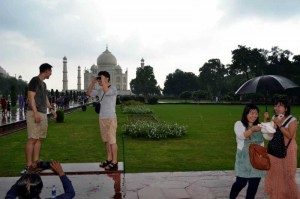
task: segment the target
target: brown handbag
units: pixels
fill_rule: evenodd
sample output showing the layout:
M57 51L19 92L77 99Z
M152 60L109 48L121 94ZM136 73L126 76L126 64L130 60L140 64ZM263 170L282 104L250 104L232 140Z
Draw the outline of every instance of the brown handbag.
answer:
M253 144L252 142L249 146L249 155L251 164L253 167L254 168L260 170L269 170L271 165L270 162L270 160L267 152L267 148L262 146L258 144Z

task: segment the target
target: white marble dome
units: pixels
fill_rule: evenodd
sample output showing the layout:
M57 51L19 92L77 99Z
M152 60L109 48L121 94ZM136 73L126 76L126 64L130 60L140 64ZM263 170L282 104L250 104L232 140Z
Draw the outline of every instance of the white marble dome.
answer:
M117 64L117 60L115 56L107 49L109 48L106 48L106 52L105 50L101 55L98 56L97 60L97 64L98 66L107 65L111 65L116 66Z
M98 69L98 68L94 63L91 67L91 71L94 73L97 73Z

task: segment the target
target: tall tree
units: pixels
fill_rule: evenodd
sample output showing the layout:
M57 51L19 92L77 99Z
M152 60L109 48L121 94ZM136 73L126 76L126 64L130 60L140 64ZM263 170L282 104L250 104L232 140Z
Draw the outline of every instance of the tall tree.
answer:
M292 71L293 71L291 76L291 80L295 81L299 86L300 84L300 55L295 55L293 58L293 67Z
M137 68L136 74L136 78L131 80L130 85L131 91L135 94L139 95L141 94L146 97L150 96L151 95L160 95L160 90L161 90L159 86L157 86L157 79L156 81L154 74L153 69L150 65L142 67Z
M210 95L215 96L224 95L224 89L226 88L225 81L225 77L227 74L227 70L223 64L221 63L219 59L211 59L203 65L199 70L200 74L199 76L200 82L200 84L205 85L205 89Z
M184 72L178 69L176 69L174 73L169 73L171 74L167 75L166 80L164 84L163 94L165 95L174 96L178 97L182 92L187 91L195 91L199 89L198 77L193 73L189 72Z
M292 63L290 59L290 56L293 54L288 50L283 50L276 46L274 47L272 47L272 48L268 55L268 60L269 64L267 70L267 74L280 75L284 76L290 79L293 73L292 68Z
M263 49L258 49L256 48L252 49L248 47L240 45L237 47L239 48L232 51L232 63L229 68L229 73L232 75L238 75L240 74L245 75L247 81L248 80L257 76L263 75L267 64L267 51Z

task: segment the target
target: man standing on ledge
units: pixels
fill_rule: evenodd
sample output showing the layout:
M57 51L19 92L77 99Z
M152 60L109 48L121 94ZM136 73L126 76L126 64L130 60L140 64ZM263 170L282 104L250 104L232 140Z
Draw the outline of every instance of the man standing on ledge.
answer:
M100 71L97 78L93 78L90 84L87 89L87 95L94 97L99 96L101 106L99 114L99 121L101 137L105 145L107 158L106 161L100 163L99 167L105 168L105 170L118 170L117 152L118 148L117 146L116 139L117 120L115 111L117 91L116 87L109 85L110 79L110 74L106 71ZM98 90L93 90L94 85L98 82L98 83L102 88Z
M28 98L29 102L27 111L26 116L27 125L28 137L27 143L25 148L26 160L26 170L33 170L36 168L36 164L39 160L40 151L43 138L46 138L47 132L48 123L47 114L47 108L49 108L49 112L56 118L56 112L51 105L48 99L47 92L47 88L44 82L45 79L49 79L52 73L52 67L49 63L44 63L39 67L40 75L33 77L29 83L28 90Z

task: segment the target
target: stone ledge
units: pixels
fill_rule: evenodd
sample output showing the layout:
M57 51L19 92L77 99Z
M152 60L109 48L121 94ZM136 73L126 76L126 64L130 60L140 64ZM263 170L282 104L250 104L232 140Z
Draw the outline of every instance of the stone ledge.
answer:
M120 173L124 173L124 166L123 162L118 162L118 170L116 171L107 171L103 168L99 167L99 163L61 163L63 169L66 175L79 175L98 174L103 174ZM43 170L40 174L42 176L48 176L55 175L53 171L48 169L47 170ZM21 174L24 173L24 169L21 173Z

